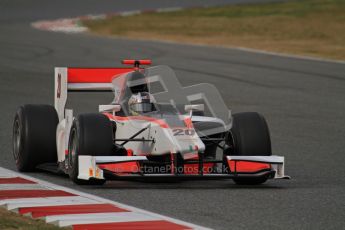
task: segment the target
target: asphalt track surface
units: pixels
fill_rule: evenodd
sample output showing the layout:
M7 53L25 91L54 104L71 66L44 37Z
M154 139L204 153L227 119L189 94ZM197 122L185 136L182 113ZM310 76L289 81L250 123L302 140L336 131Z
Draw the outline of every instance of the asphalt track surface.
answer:
M30 22L41 19L50 19L83 15L89 13L103 13L115 11L191 5L197 5L205 1L99 1L89 0L67 1L52 1L2 0L0 4L0 103L1 107L0 126L0 140L1 166L11 169L15 168L11 147L11 139L13 116L18 106L27 103L53 103L53 67L58 66L116 66L122 58L151 58L157 64L167 64L175 69L183 86L206 81L216 85L233 112L258 111L267 118L271 132L274 154L286 156L286 171L293 179L289 181L271 181L261 186L253 187L236 186L232 181L200 181L169 183L155 183L116 181L108 183L102 187L85 187L73 185L67 178L44 173L30 173L29 175L100 196L194 223L217 229L343 229L345 225L345 91L345 64L292 58L247 52L238 50L120 39L112 39L86 35L70 35L36 30L30 27ZM92 105L92 100L79 102L84 106ZM228 1L218 1L210 1L213 4L222 4Z

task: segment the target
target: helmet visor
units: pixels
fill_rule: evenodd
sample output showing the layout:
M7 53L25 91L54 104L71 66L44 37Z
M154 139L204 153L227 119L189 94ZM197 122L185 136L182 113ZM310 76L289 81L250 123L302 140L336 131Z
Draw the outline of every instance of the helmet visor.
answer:
M130 107L132 108L130 109L136 112L142 112L140 113L151 112L152 110L152 103L137 103L133 104Z

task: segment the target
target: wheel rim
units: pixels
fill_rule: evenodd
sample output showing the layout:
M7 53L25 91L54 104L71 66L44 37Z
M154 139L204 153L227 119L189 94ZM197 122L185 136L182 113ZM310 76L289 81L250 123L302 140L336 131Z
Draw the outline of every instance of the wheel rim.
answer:
M14 151L13 152L16 163L17 162L19 158L19 154L21 143L21 135L20 124L18 119L17 118L14 124L13 137L14 135L13 143L13 147Z
M76 133L74 129L73 128L71 135L71 142L69 150L69 155L68 159L70 168L74 167L73 166L73 162L75 158L77 149L77 142Z

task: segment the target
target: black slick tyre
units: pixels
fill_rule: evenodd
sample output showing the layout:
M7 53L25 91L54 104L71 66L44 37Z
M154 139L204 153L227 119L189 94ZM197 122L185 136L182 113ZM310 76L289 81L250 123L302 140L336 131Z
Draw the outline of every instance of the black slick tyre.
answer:
M265 118L261 115L255 112L246 112L242 113L233 114L233 125L231 129L227 138L228 144L233 146L232 155L247 156L268 156L272 155L270 135L268 126ZM259 177L244 177L234 178L234 182L237 184L246 185L255 185L264 183L269 178L266 176Z
M58 117L55 108L49 105L34 105L28 104L19 107L15 115L13 126L13 153L17 169L22 172L27 172L34 171L39 164L48 163L55 163L57 160L56 137L56 130L58 123Z
M84 185L101 185L105 183L105 180L91 178L90 180L84 180L78 179L79 170L78 167L78 156L82 155L101 156L108 156L113 154L114 148L113 140L112 127L110 120L106 116L102 114L95 114L92 113L88 114L81 114L75 119L71 128L69 141L68 154L68 170L69 176L72 181L77 184Z

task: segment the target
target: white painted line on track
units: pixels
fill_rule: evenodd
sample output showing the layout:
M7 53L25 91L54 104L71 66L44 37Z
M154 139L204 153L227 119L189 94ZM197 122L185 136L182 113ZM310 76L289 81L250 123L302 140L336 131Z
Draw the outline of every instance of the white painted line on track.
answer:
M0 178L9 178L16 177L16 173L14 172L1 167L0 168Z
M257 49L242 47L227 47L230 49L234 49L247 52L263 54L274 56L286 57L287 58L300 59L313 61L326 62L341 64L345 64L345 61L340 60L336 60L318 57L307 56L294 54L281 53L270 51L261 50Z
M65 196L67 197L58 197L36 198L30 198L18 199L4 200L0 201L0 205L4 206L9 210L14 210L20 208L31 207L52 206L68 205L85 204L99 204L100 202L90 199L82 197L76 196L69 196L71 197Z
M53 223L61 227L79 224L85 224L108 223L125 222L142 221L149 221L160 220L162 219L151 216L139 213L131 212L120 212L116 213L107 213L79 214L63 215L49 216L45 217L46 223Z
M51 188L44 186L42 186L38 184L0 184L0 190L19 190L17 189L26 190L51 190Z

